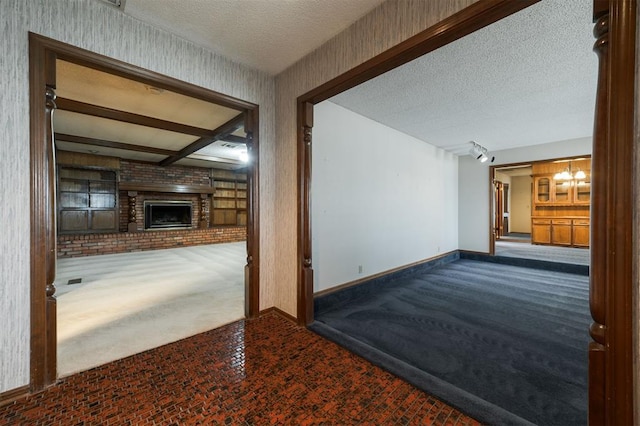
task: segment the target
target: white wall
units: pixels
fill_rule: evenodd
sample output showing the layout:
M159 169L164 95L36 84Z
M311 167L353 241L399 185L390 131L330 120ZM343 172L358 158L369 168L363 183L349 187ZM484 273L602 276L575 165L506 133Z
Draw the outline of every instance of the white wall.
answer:
M488 252L490 237L489 204L490 200L489 167L488 163L480 163L470 156L459 156L459 249L482 252ZM591 155L592 141L590 137L569 140L499 151L491 152L496 160L492 165L499 165L584 155Z
M274 266L274 195L275 169L274 164L275 104L274 100L275 80L267 75L244 67L165 32L128 17L105 3L87 0L0 0L0 41L4 57L0 62L0 143L3 151L0 157L0 196L3 206L0 216L4 225L0 234L0 340L0 393L29 384L30 322L30 281L29 166L28 35L30 31L238 98L260 104L260 247L261 309L273 306Z
M314 290L318 291L457 249L458 174L456 156L327 101L314 106L312 189L312 236L314 267Z

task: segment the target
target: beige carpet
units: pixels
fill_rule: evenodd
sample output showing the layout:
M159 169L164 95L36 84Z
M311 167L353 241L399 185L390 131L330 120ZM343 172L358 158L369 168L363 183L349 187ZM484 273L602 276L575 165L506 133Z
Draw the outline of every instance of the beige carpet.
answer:
M244 317L244 268L246 257L246 243L233 243L67 259L59 259L56 282L58 339L58 375L62 377L212 329ZM68 284L68 280L81 279L80 284Z

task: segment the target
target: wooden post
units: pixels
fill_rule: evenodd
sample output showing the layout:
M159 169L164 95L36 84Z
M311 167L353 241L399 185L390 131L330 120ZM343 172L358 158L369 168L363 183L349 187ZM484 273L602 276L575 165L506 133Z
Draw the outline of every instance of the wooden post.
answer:
M137 201L137 191L128 191L127 196L128 194L128 204L129 208L128 213L128 232L137 232L138 230L136 205Z

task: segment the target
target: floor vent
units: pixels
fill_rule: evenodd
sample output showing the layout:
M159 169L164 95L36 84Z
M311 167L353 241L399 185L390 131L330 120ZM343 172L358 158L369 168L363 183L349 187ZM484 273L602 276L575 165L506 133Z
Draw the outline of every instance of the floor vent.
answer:
M82 278L75 278L77 279L72 279L68 280L67 284L69 285L74 284L78 284L82 282Z

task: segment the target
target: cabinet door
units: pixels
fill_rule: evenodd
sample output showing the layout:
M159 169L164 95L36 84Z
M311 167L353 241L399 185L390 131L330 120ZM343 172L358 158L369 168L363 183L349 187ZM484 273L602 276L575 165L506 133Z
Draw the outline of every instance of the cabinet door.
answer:
M571 203L573 198L572 190L573 190L572 182L568 180L554 180L553 192L552 201L556 203Z
M547 203L551 202L551 177L539 177L535 178L534 185L534 203Z
M578 219L573 221L573 245L579 247L589 247L590 239L590 234L589 219Z
M550 220L532 219L532 231L531 238L533 244L551 244L551 227Z
M575 184L574 203L581 204L590 204L590 177L588 174L585 179L576 180Z
M572 243L572 225L571 220L565 219L559 220L552 220L551 227L551 240L552 244L557 245L563 245L570 246Z

